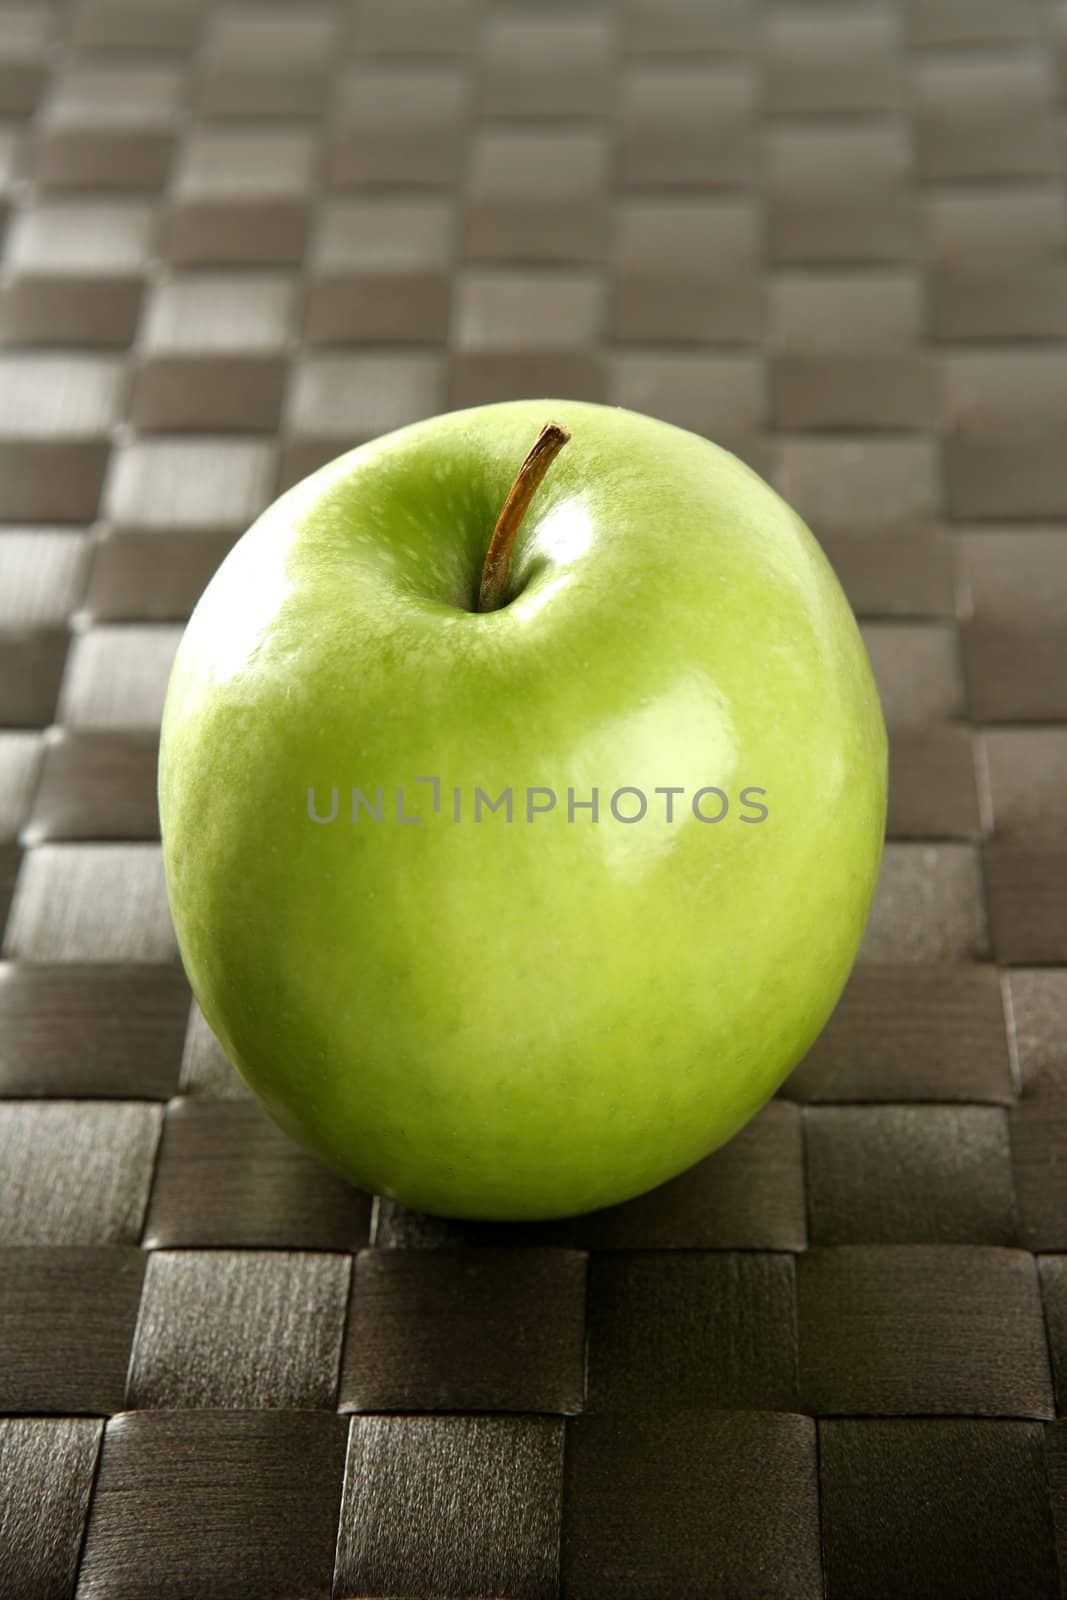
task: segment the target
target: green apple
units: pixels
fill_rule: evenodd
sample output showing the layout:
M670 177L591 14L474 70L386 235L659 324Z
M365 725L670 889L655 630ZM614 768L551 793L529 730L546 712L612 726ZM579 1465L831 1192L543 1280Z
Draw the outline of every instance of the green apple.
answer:
M621 1202L677 1174L729 1138L773 1093L828 1020L859 946L878 871L884 828L887 736L868 660L848 603L818 545L792 510L747 466L706 440L645 416L589 404L549 401L499 404L421 422L348 453L285 494L232 549L195 609L176 658L163 721L159 789L166 874L181 953L199 1005L228 1055L277 1120L323 1160L364 1187L426 1211L475 1218L548 1218ZM538 489L535 474L517 496L489 610L478 605L490 536L538 428L552 418L571 434Z

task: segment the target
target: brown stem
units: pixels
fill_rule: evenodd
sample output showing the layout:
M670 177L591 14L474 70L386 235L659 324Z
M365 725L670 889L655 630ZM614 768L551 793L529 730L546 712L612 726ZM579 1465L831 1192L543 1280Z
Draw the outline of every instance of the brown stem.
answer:
M554 458L570 438L569 432L558 424L551 422L544 425L519 470L496 522L483 569L477 607L479 613L498 609L502 605L507 583L511 555L520 526L532 500Z

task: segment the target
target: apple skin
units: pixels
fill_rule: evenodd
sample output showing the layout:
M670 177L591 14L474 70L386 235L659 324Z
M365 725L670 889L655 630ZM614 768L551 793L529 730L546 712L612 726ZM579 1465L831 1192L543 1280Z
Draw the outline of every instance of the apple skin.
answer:
M197 1000L227 1054L278 1122L317 1156L361 1186L422 1210L466 1218L537 1219L583 1212L630 1198L679 1173L728 1139L768 1099L815 1039L834 1007L862 938L878 870L884 830L887 748L882 712L863 642L832 570L802 521L753 471L706 439L621 409L549 400L494 405L420 422L342 456L282 496L232 549L196 607L177 654L163 717L159 790L166 876L182 957ZM489 536L519 464L549 418L573 434L535 498L516 542L506 605L485 615L472 610ZM623 784L644 789L650 808L639 824L614 821L607 800ZM691 793L711 784L727 792L731 811L714 825L692 815ZM469 815L476 786L495 798L511 785L516 817ZM384 792L384 820L350 816L351 787ZM743 824L737 796L744 785L765 789L766 821ZM554 788L558 809L525 821L526 786ZM566 792L585 799L600 788L601 820L567 819ZM326 826L309 818L308 788L324 817L338 787L338 818ZM685 787L669 825L656 786ZM424 775L441 777L442 811L434 815ZM396 787L421 824L395 821ZM453 786L462 792L463 821L452 822Z

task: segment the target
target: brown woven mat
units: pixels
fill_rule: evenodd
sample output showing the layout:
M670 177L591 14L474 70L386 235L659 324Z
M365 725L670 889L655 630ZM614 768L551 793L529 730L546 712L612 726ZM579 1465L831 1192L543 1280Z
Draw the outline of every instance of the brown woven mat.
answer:
M513 7L468 0L77 0L0 6L0 914L0 1586L4 1600L413 1596L589 1600L1048 1600L1067 1569L1067 1196L1067 7L1059 0L531 0ZM831 1028L776 1102L723 1152L645 1201L560 1227L472 1229L405 1213L344 1188L271 1129L190 1009L161 881L153 770L161 697L185 616L225 550L278 489L354 442L451 406L527 394L591 397L663 415L737 449L793 499L826 544L864 626L893 734L890 843L864 956Z

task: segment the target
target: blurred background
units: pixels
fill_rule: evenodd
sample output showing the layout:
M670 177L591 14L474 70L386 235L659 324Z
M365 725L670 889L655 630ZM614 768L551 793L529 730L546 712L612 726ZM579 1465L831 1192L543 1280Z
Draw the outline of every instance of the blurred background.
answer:
M1060 0L295 0L273 5L181 0L0 1L0 1507L0 1592L15 1598L291 1595L848 1597L1057 1597L1067 1567L1067 1114L1067 6ZM519 396L567 396L632 407L707 435L747 459L799 509L829 553L863 627L892 733L891 805L883 878L860 964L830 1029L776 1101L728 1148L646 1201L553 1229L465 1229L408 1214L344 1187L277 1135L237 1081L196 1012L177 959L161 871L155 791L157 729L170 664L188 612L227 549L280 490L355 443L441 410Z

